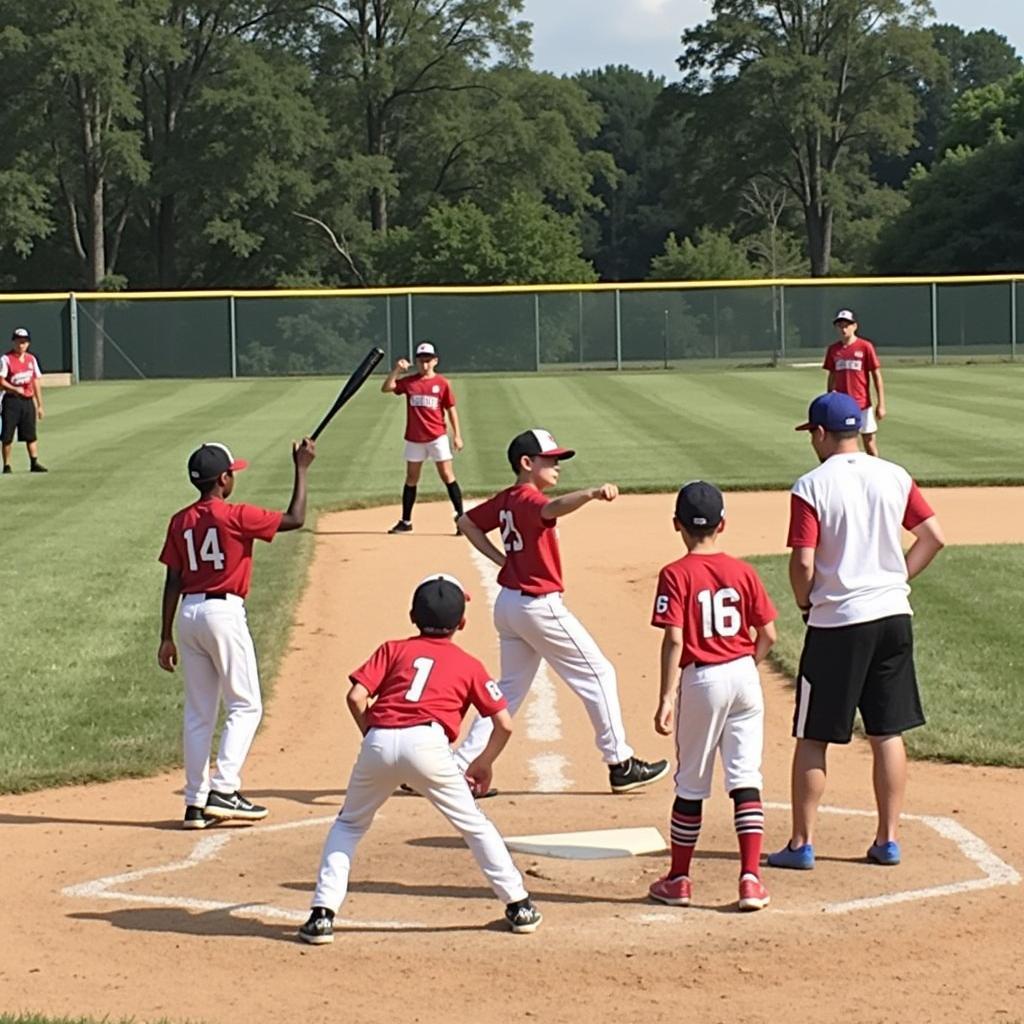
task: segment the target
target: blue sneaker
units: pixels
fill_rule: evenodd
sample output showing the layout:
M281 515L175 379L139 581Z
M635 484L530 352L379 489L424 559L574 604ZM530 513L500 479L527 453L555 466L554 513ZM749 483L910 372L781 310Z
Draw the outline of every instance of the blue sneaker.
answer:
M901 860L901 853L899 844L893 840L882 844L873 843L869 848L866 855L868 861L881 865L892 866L900 864Z
M812 870L815 865L815 859L813 845L805 844L794 849L788 843L780 850L767 856L767 865L774 867L799 870Z

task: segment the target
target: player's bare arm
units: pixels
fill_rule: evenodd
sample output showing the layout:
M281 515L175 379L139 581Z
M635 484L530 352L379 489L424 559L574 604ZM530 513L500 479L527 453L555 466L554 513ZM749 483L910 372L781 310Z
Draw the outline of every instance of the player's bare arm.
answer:
M680 626L668 626L663 628L660 664L660 685L659 702L654 721L655 731L661 735L672 735L674 710L680 683L680 667L683 651L683 632Z
M297 443L293 443L292 455L294 466L294 476L293 489L289 506L282 516L278 532L286 532L301 529L305 521L307 498L307 472L310 465L315 458L315 442L308 437Z
M460 424L456 408L453 406L446 411L448 416L452 431L452 446L455 452L463 451L464 445L461 433Z
M756 635L754 657L755 663L759 664L767 655L771 648L777 640L777 629L773 621L755 629Z
M161 668L168 672L173 672L178 662L178 655L173 636L173 624L181 594L181 573L177 570L167 567L163 592L161 624L161 640L158 652L158 662Z
M835 375L833 371L828 371L827 376L827 382L826 391L831 391L835 390Z
M478 795L489 791L492 779L494 762L506 745L512 733L512 717L507 709L503 709L491 717L493 729L487 745L474 761L467 766L465 776L473 792Z
M366 715L369 705L370 695L367 689L361 684L354 682L346 698L346 704L362 735L366 735L368 728L366 721Z
M908 579L913 579L923 571L945 545L945 538L940 524L937 517L932 516L919 524L910 531L916 539L905 554Z
M810 597L814 575L814 562L815 548L797 547L792 549L789 562L789 577L791 588L797 607L803 612L808 612L811 606Z
M487 536L485 532L472 521L468 514L463 514L457 522L459 529L473 547L495 564L500 567L504 566L506 558L505 553L494 544Z
M591 501L604 501L609 502L615 500L620 492L616 484L606 483L598 487L586 489L570 493L551 500L544 507L541 514L544 519L556 519L576 511Z
M874 387L876 396L876 407L875 411L877 420L885 419L886 411L882 373L880 369L874 369L870 375L871 381Z
M33 398L36 408L37 416L40 420L44 418L44 409L42 397L42 384L40 379L37 375L34 380L34 391Z
M410 369L410 364L408 360L403 358L399 358L394 365L382 384L381 389L382 393L395 393L398 376Z

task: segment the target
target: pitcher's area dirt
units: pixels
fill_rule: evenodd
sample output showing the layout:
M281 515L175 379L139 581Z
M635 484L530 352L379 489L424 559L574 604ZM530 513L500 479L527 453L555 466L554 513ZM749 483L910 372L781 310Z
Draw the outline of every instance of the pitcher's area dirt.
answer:
M0 885L0 1010L215 1022L346 1021L500 1022L516 1020L626 1024L660 1021L1009 1022L1024 1020L1024 886L1011 884L973 890L958 886L1004 864L1024 869L1024 820L1020 771L912 764L906 812L948 822L907 821L902 867L880 868L862 861L873 827L871 811L870 762L864 743L833 751L826 804L844 811L822 815L815 872L764 871L774 903L764 913L734 913L737 865L730 803L719 788L708 805L693 875L696 907L677 910L648 902L645 888L665 869L666 855L578 862L516 855L545 919L536 935L512 936L500 923L501 911L460 840L423 799L398 796L386 804L360 850L334 946L310 948L293 940L305 912L324 839L360 740L342 705L346 674L383 639L405 635L412 586L429 571L454 571L475 594L462 642L497 670L496 645L482 581L465 541L452 536L447 505L420 506L413 536L386 537L395 509L357 511L320 518L316 554L273 702L246 768L245 791L273 812L260 826L180 830L180 775L0 799L4 868ZM653 734L659 635L647 625L655 572L680 550L670 527L671 498L654 495L587 507L561 526L568 602L618 667L624 713L633 743L643 758L671 757L672 743ZM635 795L611 796L582 706L559 680L546 726L562 732L559 740L532 740L525 710L495 776L502 795L482 805L506 835L632 826L666 827L673 792L668 779ZM952 543L1023 542L1022 489L930 492ZM736 554L777 552L784 540L787 496L729 495L728 549ZM792 693L787 681L767 675L766 800L787 802ZM783 844L789 813L777 808L767 814L766 850ZM836 904L898 893L905 901L836 913ZM566 777L561 792L541 792L557 769ZM944 885L949 895L920 895Z

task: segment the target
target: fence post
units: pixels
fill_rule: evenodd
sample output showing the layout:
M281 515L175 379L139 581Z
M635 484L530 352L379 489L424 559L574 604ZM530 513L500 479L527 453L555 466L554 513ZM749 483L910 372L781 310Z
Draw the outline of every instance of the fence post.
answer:
M713 328L713 359L718 360L720 353L719 330L718 301L718 293L715 289L712 294Z
M780 359L784 361L786 358L786 321L785 298L785 286L780 284L778 287L779 297L780 348Z
M534 324L535 346L535 371L540 373L541 365L541 335L540 312L540 297L539 293L534 293Z
M583 294L582 290L577 293L578 297L578 363L582 366L584 359L584 351L583 328L584 323Z
M71 369L72 379L75 384L80 383L80 352L78 318L78 306L76 294L72 292L69 295L69 316Z
M931 304L931 335L932 357L932 364L937 366L938 360L938 316L937 293L937 283L932 282L930 286Z
M615 305L615 333L616 355L616 369L622 371L622 341L621 318L621 292L617 288L614 293Z
M228 300L229 304L229 337L231 378L236 379L238 375L237 340L237 329L235 296L231 295Z
M392 343L392 327L391 304L391 295L386 295L385 301L386 339L386 354L387 364L389 368L393 366Z
M1011 340L1010 344L1011 360L1016 360L1017 326L1017 280L1010 280L1010 328Z
M414 343L413 339L414 335L413 316L413 296L410 291L407 295L407 300L406 304L407 310L407 328L408 360L412 363L414 356Z

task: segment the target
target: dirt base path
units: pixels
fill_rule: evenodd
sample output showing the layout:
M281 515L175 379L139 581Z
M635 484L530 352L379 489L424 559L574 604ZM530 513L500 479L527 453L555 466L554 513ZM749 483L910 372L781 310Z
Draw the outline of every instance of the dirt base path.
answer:
M1023 887L1013 882L1024 861L1021 772L925 764L911 766L904 866L885 870L862 862L872 831L869 755L862 742L834 752L816 870L808 873L765 871L774 905L761 914L735 914L736 859L729 801L721 791L709 802L694 870L696 907L679 911L647 902L645 888L666 866L663 854L592 862L516 856L546 917L536 936L511 936L500 923L500 909L458 838L424 800L400 796L387 803L360 850L335 945L317 950L294 942L294 929L305 916L322 842L359 742L343 706L346 673L382 639L407 633L407 596L423 574L442 569L456 572L476 595L463 643L496 668L496 649L482 580L465 541L451 537L448 510L439 504L418 509L415 535L389 538L380 532L396 518L391 508L322 517L317 552L274 700L247 767L247 793L271 806L272 816L260 826L180 831L179 775L0 799L5 869L0 884L0 1009L118 1018L269 1022L325 1019L444 1022L553 1021L777 1021L781 1014L819 1022L1010 1022L1024 1020ZM658 639L647 623L654 571L677 550L669 522L671 498L633 497L583 511L562 529L569 602L618 666L625 719L641 757L671 756L671 742L652 733ZM612 797L579 701L558 681L536 686L495 778L502 795L483 806L505 834L654 825L665 835L672 788L666 781L634 795ZM1024 542L1020 488L986 493L931 492L952 543ZM731 495L729 549L737 554L777 551L785 536L786 496ZM766 800L787 802L792 689L780 678L767 676ZM785 842L789 814L779 807L767 813L767 850Z

